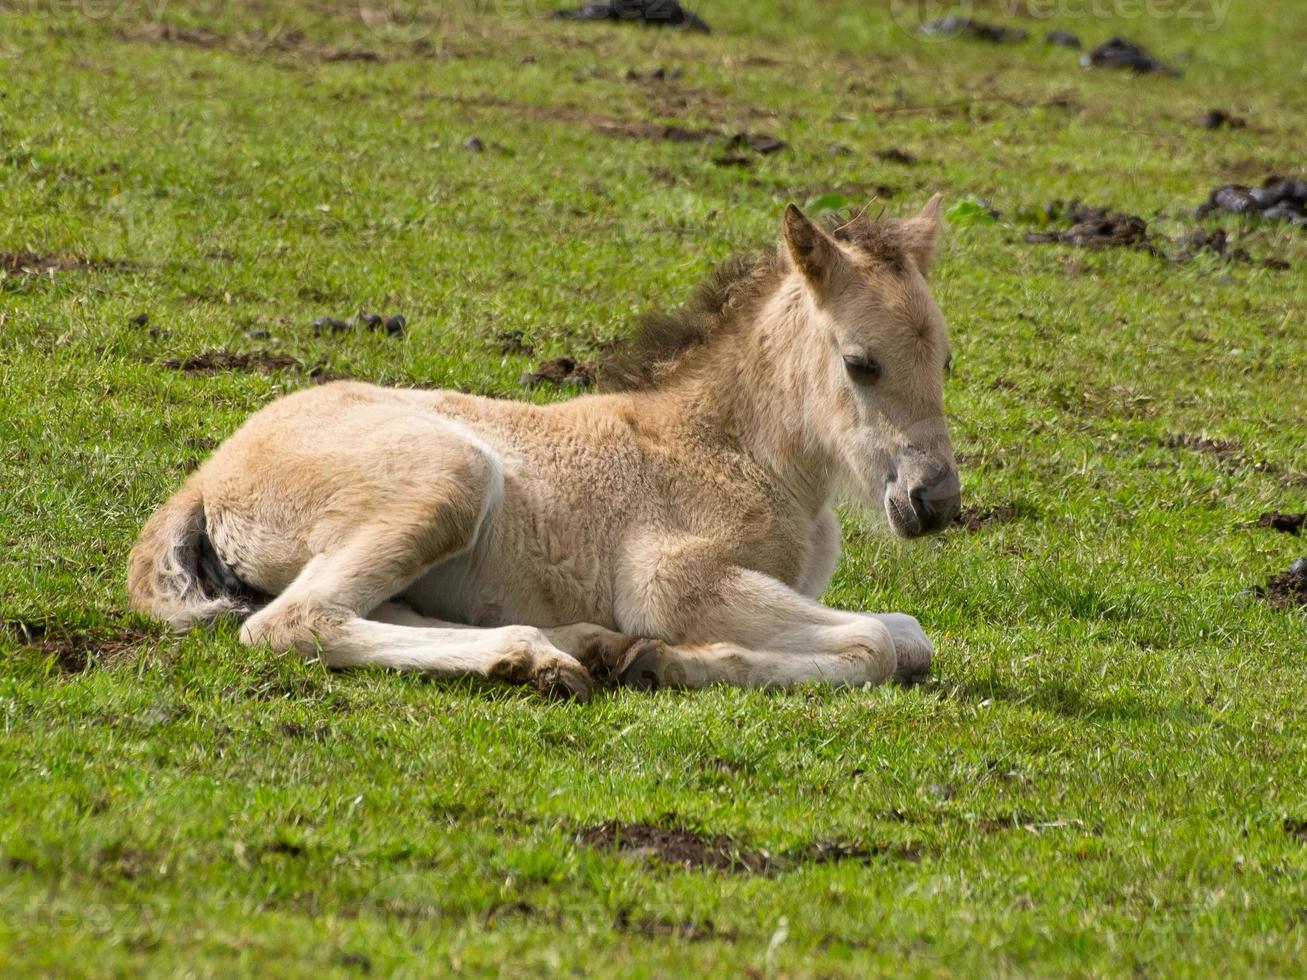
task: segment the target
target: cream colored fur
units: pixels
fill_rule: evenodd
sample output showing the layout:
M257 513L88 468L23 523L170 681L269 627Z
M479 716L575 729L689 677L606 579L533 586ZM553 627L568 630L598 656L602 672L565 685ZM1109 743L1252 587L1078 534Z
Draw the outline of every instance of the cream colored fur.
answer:
M861 685L926 671L933 648L913 617L835 611L816 602L838 561L839 527L831 506L841 479L883 504L894 529L912 535L956 501L956 475L941 404L947 333L925 283L938 221L938 197L917 217L893 225L906 259L898 270L817 228L791 206L782 233L783 272L749 323L705 345L664 383L650 390L584 396L548 407L442 391L399 390L341 381L286 396L253 415L148 522L130 560L129 587L134 606L182 628L230 611L245 617L242 640L319 657L329 666L377 665L447 674L481 674L585 697L595 674L642 685L782 685L812 680ZM195 572L199 542L205 532L218 556L244 583L274 598L256 611L237 596L210 593ZM874 356L881 376L869 385L851 377L846 357ZM921 512L923 488L941 487L939 507Z

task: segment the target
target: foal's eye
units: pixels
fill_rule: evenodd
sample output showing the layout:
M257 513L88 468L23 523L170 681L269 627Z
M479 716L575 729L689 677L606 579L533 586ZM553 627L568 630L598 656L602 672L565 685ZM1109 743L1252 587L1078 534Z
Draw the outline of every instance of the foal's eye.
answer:
M854 381L865 384L875 382L881 375L881 365L873 358L860 355L844 355L843 359L847 372Z

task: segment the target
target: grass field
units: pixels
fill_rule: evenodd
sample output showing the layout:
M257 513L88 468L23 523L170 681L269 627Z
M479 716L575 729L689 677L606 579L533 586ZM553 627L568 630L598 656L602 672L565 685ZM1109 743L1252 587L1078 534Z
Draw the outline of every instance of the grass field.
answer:
M1145 216L1164 251L1197 226L1190 212L1217 184L1305 172L1307 11L1298 1L1143 3L973 4L977 15L1033 31L1023 45L914 38L882 3L702 2L713 35L549 21L531 1L357 5L340 0L65 4L0 0L0 972L6 975L474 975L1302 975L1307 960L1307 610L1275 607L1250 593L1307 551L1303 538L1251 526L1262 512L1307 510L1307 231L1215 218L1253 261L1026 243L1051 200L1077 198ZM517 377L547 356L594 357L643 310L677 304L718 259L775 237L782 206L831 194L906 214L935 192L992 205L999 221L950 221L934 289L954 332L948 398L971 524L911 545L852 515L831 605L916 613L939 647L933 679L913 689L601 693L588 705L546 702L529 690L364 672L343 674L238 646L233 628L175 638L126 612L125 557L147 514L254 408L327 374L547 401L570 391L521 389ZM1082 70L1075 52L1041 43L1048 28L1074 29L1091 45L1122 32L1184 70L1183 78ZM409 332L314 335L313 319L404 313ZM718 166L730 134L780 136L787 149ZM215 350L255 356L208 373L167 366ZM1208 131L1194 121L1212 107L1247 118L1245 129ZM502 353L496 335L517 329L536 354Z

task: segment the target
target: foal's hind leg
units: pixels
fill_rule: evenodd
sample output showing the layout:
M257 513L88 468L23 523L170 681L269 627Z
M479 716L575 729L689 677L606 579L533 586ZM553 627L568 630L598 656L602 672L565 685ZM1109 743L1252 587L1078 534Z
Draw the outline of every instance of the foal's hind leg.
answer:
M498 463L478 447L443 432L426 452L405 446L413 458L380 470L383 475L350 488L353 507L346 514L322 517L314 537L330 542L271 603L244 623L242 641L319 656L329 668L370 665L451 675L470 674L534 685L544 691L587 697L591 681L582 663L552 645L540 630L518 626L493 629L430 629L368 621L365 614L401 591L433 565L471 547L499 488Z

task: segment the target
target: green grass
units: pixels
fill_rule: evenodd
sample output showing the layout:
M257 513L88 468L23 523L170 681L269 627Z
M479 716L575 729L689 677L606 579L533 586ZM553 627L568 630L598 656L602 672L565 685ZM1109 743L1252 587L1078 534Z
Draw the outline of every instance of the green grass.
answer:
M1024 20L979 2L977 14L1033 28L1069 27L1093 42L1124 32L1186 69L1183 80L1087 72L1062 48L915 41L876 3L702 3L712 37L547 22L528 4L414 5L402 31L369 29L353 3L168 3L164 23L210 30L216 45L149 40L150 6L0 3L0 250L85 260L84 267L0 277L0 599L3 617L113 641L79 673L8 632L0 634L0 967L7 975L464 973L638 975L1298 975L1307 952L1307 758L1307 616L1244 595L1304 551L1303 540L1246 525L1264 510L1307 510L1307 235L1226 222L1254 257L1281 256L1292 270L1023 243L1025 227L1047 200L1078 197L1145 215L1176 237L1214 184L1302 170L1307 14L1296 0L1233 4L1218 26L1176 16ZM520 328L542 356L594 354L641 310L675 303L722 256L773 237L784 202L837 190L860 199L883 184L891 214L917 207L934 191L988 200L1000 222L949 228L935 292L953 328L954 369L947 395L969 505L1015 507L1015 519L906 545L859 517L846 519L846 554L826 600L841 607L915 612L940 647L933 681L916 689L603 693L587 706L543 702L529 691L366 672L339 674L238 646L232 630L176 638L150 631L125 650L124 558L143 519L250 410L311 381L303 371L188 376L161 363L207 350L276 350L343 375L517 397L527 357L500 355L495 333ZM672 868L580 843L579 831L611 819L681 826L776 855L834 841L875 851L868 861L789 861L768 874ZM605 125L651 123L776 133L792 146L745 169L714 167L721 145L613 137ZM363 308L408 316L409 337L313 337L310 321ZM1246 130L1205 132L1192 119L1216 105L1249 118ZM1230 442L1226 457L1169 443L1186 434ZM686 74L662 85L624 79L660 65ZM377 52L379 62L326 60L330 48ZM921 158L913 167L874 156L894 146Z

